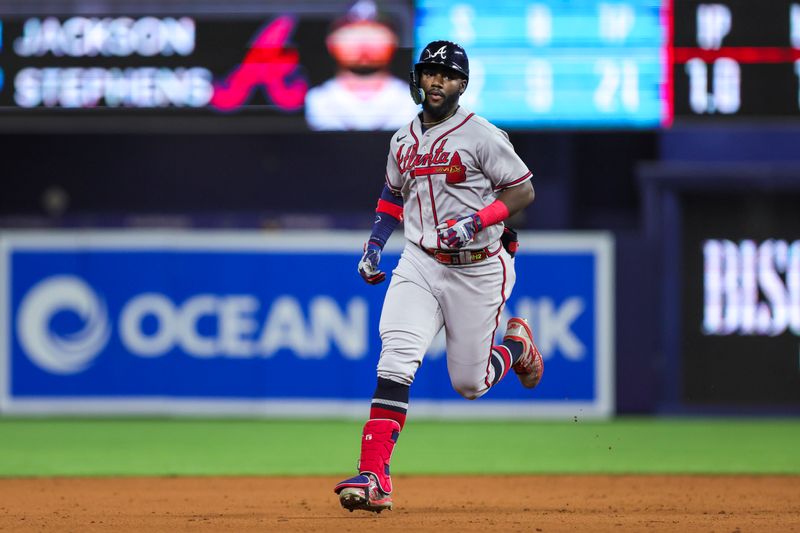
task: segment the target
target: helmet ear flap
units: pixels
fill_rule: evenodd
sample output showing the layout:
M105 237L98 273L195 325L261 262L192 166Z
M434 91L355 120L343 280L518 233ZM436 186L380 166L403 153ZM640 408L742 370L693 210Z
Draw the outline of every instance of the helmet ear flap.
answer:
M418 105L423 103L425 99L425 94L424 90L420 87L418 82L415 70L411 69L409 76L409 83L411 96L413 101Z

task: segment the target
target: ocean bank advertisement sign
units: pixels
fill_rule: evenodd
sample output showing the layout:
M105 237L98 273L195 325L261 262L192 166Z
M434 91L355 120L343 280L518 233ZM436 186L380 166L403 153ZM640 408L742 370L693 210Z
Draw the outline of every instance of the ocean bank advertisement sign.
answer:
M0 407L6 413L230 414L280 416L367 416L376 380L375 372L381 345L377 327L388 282L377 286L366 285L355 270L365 236L358 232L105 232L13 232L0 234L0 360L2 364ZM411 388L410 415L424 417L526 417L607 416L613 412L612 352L612 240L604 233L533 233L521 235L521 249L516 259L517 281L498 328L498 342L511 315L528 318L545 361L544 380L534 391L522 388L513 373L478 401L465 401L450 386L443 333L434 340ZM388 245L381 264L389 272L397 264L404 241L399 234Z

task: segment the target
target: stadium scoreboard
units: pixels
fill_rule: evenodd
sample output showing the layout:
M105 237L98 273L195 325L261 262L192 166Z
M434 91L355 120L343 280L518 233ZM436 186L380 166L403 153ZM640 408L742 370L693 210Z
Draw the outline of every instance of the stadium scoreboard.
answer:
M667 58L669 2L634 0L615 2L581 0L570 2L560 0L495 2L490 0L465 0L455 3L448 0L423 0L418 3L415 42L420 50L429 41L445 38L464 44L470 59L470 88L463 98L467 106L498 124L513 127L557 126L562 127L655 127L670 123Z
M470 83L462 103L505 129L592 129L615 128L654 129L684 122L747 119L797 119L800 115L800 0L749 1L745 0L506 0L388 0L378 5L396 33L398 48L388 68L393 76L406 80L409 68L427 42L439 39L455 40L466 48L471 62ZM156 130L177 118L191 132L199 119L214 127L256 126L261 131L307 131L304 99L307 91L335 75L337 68L325 45L326 34L347 8L344 1L299 2L289 8L277 1L265 1L258 9L226 14L189 3L176 3L169 11L147 12L143 5L123 14L117 6L100 13L75 12L72 3L0 2L0 131L24 130L36 122L38 130L80 128L81 119L90 118L117 129L135 117Z
M742 0L730 0L722 2L706 2L695 0L674 0L674 39L672 48L674 80L674 109L677 117L710 117L729 119L738 117L761 118L800 117L800 1L774 0L758 2Z

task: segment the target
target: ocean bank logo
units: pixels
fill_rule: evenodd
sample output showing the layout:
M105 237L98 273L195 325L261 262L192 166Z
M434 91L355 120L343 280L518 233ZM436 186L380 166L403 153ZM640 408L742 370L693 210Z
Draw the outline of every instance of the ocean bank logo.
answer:
M47 278L36 285L26 294L19 308L17 323L17 334L20 342L31 360L42 368L56 374L66 375L78 373L85 370L106 345L111 333L106 305L85 282L77 277L64 275ZM82 321L82 328L78 331L63 335L56 333L52 328L53 319L62 312L72 312Z
M295 296L285 295L277 296L265 305L255 295L241 294L216 295L212 294L195 294L179 304L161 293L142 293L131 298L122 309L119 318L119 336L124 347L133 355L148 358L165 356L176 349L192 357L203 359L222 357L238 359L247 358L270 358L282 350L288 350L299 359L323 359L328 357L334 345L343 358L353 360L365 358L368 351L368 304L363 298L352 298L342 309L334 298L320 295L311 298L305 307ZM211 329L201 333L201 322L214 324ZM146 321L155 322L155 328L145 328Z
M271 358L285 349L298 359L325 359L335 350L345 360L361 360L368 355L368 304L364 298L354 297L341 304L331 296L317 295L304 302L292 295L277 295L266 302L251 294L221 294L199 293L177 302L167 294L148 292L129 295L119 311L109 310L98 294L103 292L93 288L80 278L69 275L56 275L39 282L25 294L17 313L16 330L23 351L34 364L53 374L70 375L82 372L102 353L110 341L120 343L127 354L135 357L151 359L179 353L198 359L228 358L233 359Z

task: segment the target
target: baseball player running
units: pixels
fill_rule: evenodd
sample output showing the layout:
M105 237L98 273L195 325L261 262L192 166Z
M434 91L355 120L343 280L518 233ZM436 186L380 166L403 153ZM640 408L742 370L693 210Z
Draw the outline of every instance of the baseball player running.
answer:
M410 74L412 99L423 107L420 115L393 135L388 156L385 185L377 205L375 222L357 269L368 284L382 283L386 274L379 269L381 251L398 223L403 219L406 244L386 294L379 326L382 348L377 369L377 385L371 405L370 416L363 429L358 474L334 487L344 509L379 512L392 508L392 483L389 467L393 450L406 419L410 385L434 336L445 327L447 365L452 387L468 400L480 398L513 368L525 388L535 388L543 375L543 362L525 319L510 318L502 344L493 345L503 307L515 284L514 255L517 243L513 232L504 228L503 220L528 206L535 199L529 170L514 150L505 132L459 105L459 99L469 85L469 61L462 46L445 40L428 43Z

